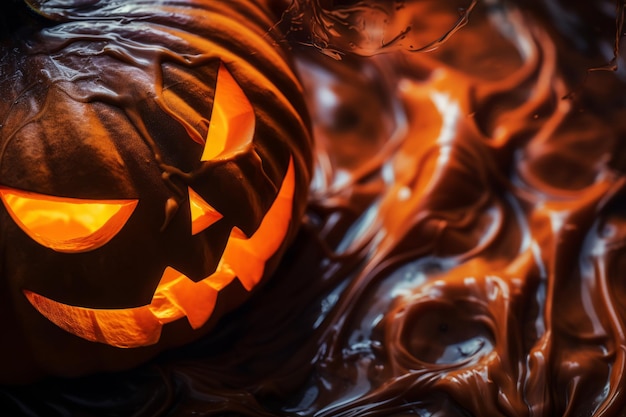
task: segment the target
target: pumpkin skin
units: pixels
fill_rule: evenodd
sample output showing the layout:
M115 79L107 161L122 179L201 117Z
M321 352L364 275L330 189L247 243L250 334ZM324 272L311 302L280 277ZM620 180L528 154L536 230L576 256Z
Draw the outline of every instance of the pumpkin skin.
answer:
M30 2L31 12L20 1L7 4L16 13L9 29L4 30L0 44L0 193L3 197L0 213L0 312L4 318L0 327L4 342L0 348L0 383L27 382L46 375L73 376L102 371L118 371L144 362L164 350L190 342L208 333L224 315L241 304L272 272L296 230L305 205L311 170L311 136L301 89L287 53L279 48L281 39L269 30L275 21L262 5L249 0L199 0L114 2L87 0ZM224 281L216 292L215 305L199 296L197 303L210 303L208 315L191 326L192 318L178 316L162 324L155 339L137 345L96 340L80 334L81 330L70 331L72 316L50 321L36 303L45 311L48 301L85 310L126 311L150 305L165 270L183 274L190 285L209 278L222 264L233 238L257 241L254 249L265 253L232 268L235 277ZM11 201L43 197L69 205L80 201L79 212L88 210L87 202L128 207L117 223L97 244L87 238L80 244L60 248L36 241L27 231ZM245 119L255 125L249 139L225 139L224 149L209 149L212 112L216 109L220 88L226 89L221 97L243 94L252 113ZM192 199L215 211L203 227L196 227ZM231 134L245 131L239 116L227 117ZM273 233L269 213L284 225L284 231ZM246 272L255 262L261 269ZM227 114L233 103L221 105ZM274 210L280 199L284 211Z

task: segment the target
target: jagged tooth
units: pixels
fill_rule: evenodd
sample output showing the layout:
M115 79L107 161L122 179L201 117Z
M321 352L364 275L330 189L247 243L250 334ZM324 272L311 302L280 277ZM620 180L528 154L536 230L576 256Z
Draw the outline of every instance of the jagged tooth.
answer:
M222 260L219 264L216 270L213 274L201 281L202 282L215 290L220 291L232 282L236 275L232 268L228 265Z
M153 297L151 304L147 306L151 313L158 319L160 323L165 324L184 317L185 313L181 310L171 298L171 297L167 290L170 286L159 288Z
M224 253L224 259L226 264L230 265L235 274L245 289L250 291L257 285L261 278L265 267L265 260L259 258L253 250L247 245L247 241L236 241L232 240L233 244L228 247L229 251ZM243 259L247 260L244 262L240 261Z
M186 316L192 328L197 329L201 327L206 323L213 312L217 299L218 291L207 285L203 285L202 281L197 283L187 279L178 281L167 289L167 294L170 299Z
M223 261L233 269L236 275L246 290L250 291L256 286L262 277L267 260L277 251L286 235L291 217L295 180L293 160L290 160L287 172L276 199L268 211L256 232L249 239L236 238L236 234L232 233L223 255Z

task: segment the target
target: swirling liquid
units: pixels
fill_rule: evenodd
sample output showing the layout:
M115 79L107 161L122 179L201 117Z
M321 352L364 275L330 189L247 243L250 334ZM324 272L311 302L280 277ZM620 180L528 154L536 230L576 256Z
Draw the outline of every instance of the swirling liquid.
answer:
M624 383L626 364L626 243L625 184L626 80L624 71L588 71L622 59L615 53L615 6L607 1L581 7L551 2L520 5L494 1L477 2L468 21L433 2L419 1L411 3L387 2L373 14L375 24L362 26L356 39L338 29L299 39L294 48L315 124L317 172L303 229L271 283L210 338L129 373L96 376L79 380L49 382L4 391L0 397L7 409L30 415L79 415L409 416L618 416L626 414ZM292 18L305 16L310 1L292 4ZM440 47L436 51L418 54L406 52L434 42ZM335 16L317 2L319 23ZM444 43L436 43L449 30L457 32ZM344 12L362 10L344 2Z

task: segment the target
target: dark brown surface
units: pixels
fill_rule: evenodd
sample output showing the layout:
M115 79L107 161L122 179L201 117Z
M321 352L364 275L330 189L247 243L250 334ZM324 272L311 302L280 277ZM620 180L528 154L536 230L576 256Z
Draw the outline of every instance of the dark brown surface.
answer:
M290 162L294 163L296 178L292 223L285 240L292 240L304 209L311 169L310 128L299 81L294 74L290 55L277 46L278 39L267 29L276 20L264 7L252 2L172 1L167 2L137 1L131 3L103 1L62 2L44 1L34 4L36 12L20 2L2 3L14 19L23 19L23 25L4 32L0 46L0 186L52 196L88 199L138 199L137 208L119 233L103 247L78 253L60 253L35 242L11 219L5 207L0 208L0 315L7 317L0 327L7 336L0 346L0 383L23 382L41 375L75 376L98 371L126 369L146 361L161 351L196 339L216 325L218 318L250 296L238 282L220 294L212 319L196 331L184 322L165 326L158 344L134 349L122 349L77 338L52 324L27 301L23 291L31 291L67 305L97 309L125 309L148 305L165 269L170 266L196 282L215 272L232 229L237 227L247 236L253 235L276 197ZM200 161L213 105L217 73L220 62L229 70L254 108L256 123L254 139L241 150L227 152L211 161ZM188 192L189 186L222 215L214 226L192 236ZM271 256L264 271L273 271L286 243Z
M466 25L432 54L411 54L402 46L368 59L346 55L338 62L310 47L294 46L314 123L316 167L308 209L301 231L267 286L207 338L128 373L100 375L78 380L56 380L1 391L0 402L16 414L55 416L189 416L622 416L626 407L623 388L626 363L626 295L623 278L626 243L624 139L626 135L626 92L624 70L587 72L612 60L616 16L613 2L595 2L596 8L540 1L520 5L479 2ZM405 2L388 33L398 34L409 21L414 29L427 27L429 1Z

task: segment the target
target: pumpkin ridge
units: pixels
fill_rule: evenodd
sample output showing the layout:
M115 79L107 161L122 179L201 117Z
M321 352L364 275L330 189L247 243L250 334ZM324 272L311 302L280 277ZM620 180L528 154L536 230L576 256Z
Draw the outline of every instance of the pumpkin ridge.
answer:
M274 20L264 0L136 0L129 2L99 0L31 0L51 22L37 23L21 32L24 37L0 34L0 65L8 77L0 77L0 178L4 186L61 197L138 200L134 211L112 240L92 251L61 254L39 244L21 231L2 205L0 212L5 220L0 237L3 255L0 313L15 320L8 330L18 343L0 346L0 382L5 383L47 375L74 376L137 366L160 353L196 340L214 330L269 278L296 233L305 207L312 167L311 128L301 85L287 45L273 26ZM233 151L202 162L220 64L227 68L249 102L255 125L252 137L234 141ZM189 192L190 187L224 218L206 217L194 231ZM181 272L174 276L179 284L157 291L162 275L171 268ZM179 309L153 314L149 307L158 291L162 301ZM128 322L128 329L116 335L116 326ZM197 310L190 306L204 302L205 306ZM138 344L149 348L127 349ZM69 306L60 308L55 299Z

